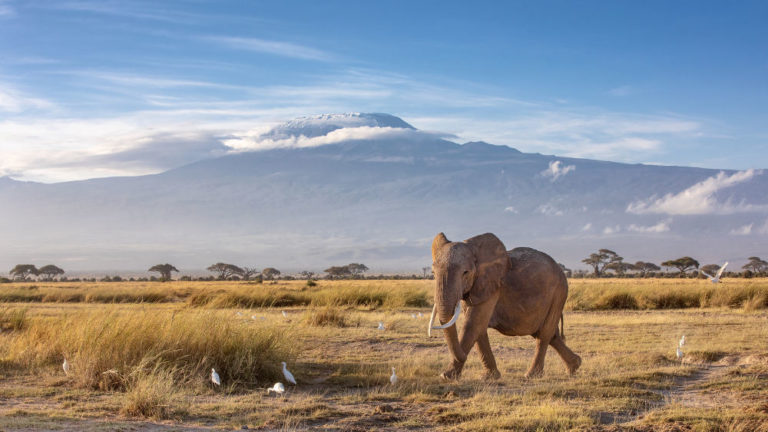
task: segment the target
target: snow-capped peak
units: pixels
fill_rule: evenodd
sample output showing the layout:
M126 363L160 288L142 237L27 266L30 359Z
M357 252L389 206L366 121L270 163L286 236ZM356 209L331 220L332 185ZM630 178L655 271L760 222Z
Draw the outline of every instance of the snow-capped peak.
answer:
M342 114L326 114L297 118L275 127L260 137L276 140L302 136L309 138L323 136L337 129L363 127L386 127L393 128L414 129L413 127L398 117L389 114L379 113L346 113Z

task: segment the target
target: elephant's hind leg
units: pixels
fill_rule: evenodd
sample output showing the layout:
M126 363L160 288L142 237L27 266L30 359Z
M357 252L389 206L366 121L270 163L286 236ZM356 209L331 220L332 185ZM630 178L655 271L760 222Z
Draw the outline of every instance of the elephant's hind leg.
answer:
M562 305L558 308L551 308L539 331L533 335L537 340L536 350L533 361L529 369L526 373L527 378L540 377L543 373L545 358L548 346L557 333L560 314L552 311L556 309L562 311Z
M501 375L497 367L494 356L492 352L487 330L479 335L476 343L482 364L483 364L486 370L485 377L487 379L497 379L501 377Z
M574 374L580 366L582 362L581 357L574 353L564 342L561 336L558 332L552 340L550 344L558 353L564 362L569 373L570 374Z

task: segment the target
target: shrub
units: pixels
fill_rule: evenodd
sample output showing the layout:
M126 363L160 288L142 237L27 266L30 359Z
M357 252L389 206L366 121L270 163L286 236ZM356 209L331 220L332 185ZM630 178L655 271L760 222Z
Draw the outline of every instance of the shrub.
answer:
M318 309L316 308L310 309L307 313L305 321L308 325L315 326L322 326L345 327L348 325L347 316L344 312L337 308L332 306L328 306Z
M27 309L6 308L4 309L0 309L0 330L7 331L7 330L16 331L24 329L28 323L28 319L26 315Z
M122 399L121 414L137 417L144 417L154 419L165 419L171 417L173 413L173 407L179 398L179 393L175 385L173 371L157 367L147 372L139 367L131 377L126 387L126 392Z
M236 321L221 319L216 314L186 311L167 314L139 311L121 314L116 312L99 311L30 322L27 329L14 339L9 349L9 358L22 366L60 365L63 356L70 362L70 374L80 387L125 390L131 377L137 371L160 369L172 372L177 382L203 384L208 378L211 367L215 367L224 382L228 385L249 387L260 381L272 381L281 377L280 361L290 361L296 349L295 342L282 331L269 327L246 325Z
M606 295L599 300L596 305L596 309L604 309L608 310L625 309L634 310L639 308L637 299L629 293L623 292L622 293L610 294Z

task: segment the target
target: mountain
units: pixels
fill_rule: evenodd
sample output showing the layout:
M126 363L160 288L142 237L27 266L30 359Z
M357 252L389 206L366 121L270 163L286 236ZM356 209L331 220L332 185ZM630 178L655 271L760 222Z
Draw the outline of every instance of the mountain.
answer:
M416 129L399 118L385 114L350 114L309 117L293 120L254 138L254 147L267 142L265 150L239 152L197 162L154 175L44 184L0 178L0 240L0 269L20 263L55 263L69 270L140 270L165 261L185 269L202 269L217 261L294 271L362 261L375 271L417 271L430 263L430 241L439 231L456 241L484 232L495 232L509 248L525 245L541 249L569 267L584 268L580 260L600 248L610 248L631 261L661 261L689 254L704 264L729 260L736 265L751 255L767 255L768 219L768 177L760 171L734 171L619 163L524 153L508 147L479 142L459 144Z

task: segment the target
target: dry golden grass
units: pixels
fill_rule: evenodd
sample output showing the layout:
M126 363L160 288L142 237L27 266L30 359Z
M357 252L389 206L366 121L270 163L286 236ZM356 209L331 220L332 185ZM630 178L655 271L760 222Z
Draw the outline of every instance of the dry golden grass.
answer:
M241 283L179 283L153 284L167 290L173 302L145 304L19 303L0 305L0 322L23 322L19 325L6 325L0 336L0 430L70 429L87 430L156 428L147 419L188 427L238 429L243 425L268 430L373 430L684 430L758 430L768 423L764 394L768 379L768 311L751 303L768 284L764 280L730 281L717 286L693 280L571 280L572 305L600 304L599 300L617 290L636 302L637 310L573 310L565 313L566 342L585 361L576 376L568 376L554 350L549 351L543 378L531 380L523 378L535 348L531 337L509 338L490 331L491 343L503 377L498 382L486 383L477 354L471 353L461 382L442 382L437 375L450 361L442 337L426 338L429 304L411 307L408 299L431 299L430 281L362 281L324 282L310 289L301 281L260 286ZM309 299L305 306L276 307L225 307L226 293L249 296L258 291L274 294L283 292ZM651 300L678 292L707 299L708 303L686 309L658 309ZM266 389L281 378L278 363L285 357L300 384L281 397L266 394ZM685 361L681 364L674 357L680 335L686 334ZM208 380L212 365L221 375L225 386L213 389ZM65 352L73 366L71 376L65 378L60 363ZM189 298L207 293L213 295L207 303L191 305ZM400 381L394 386L388 382L394 366ZM112 289L112 283L85 289ZM360 289L370 289L375 295L363 297ZM386 331L375 329L383 321Z

